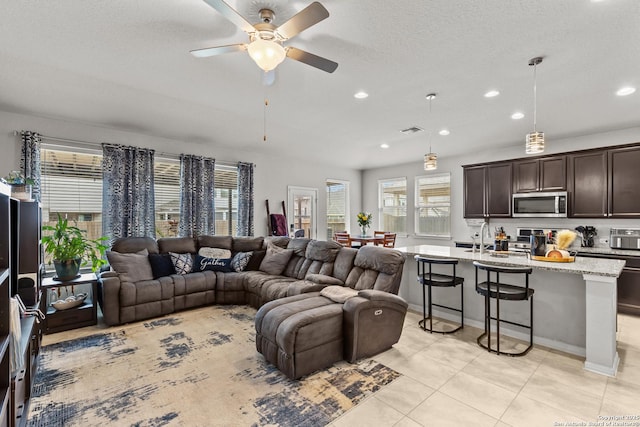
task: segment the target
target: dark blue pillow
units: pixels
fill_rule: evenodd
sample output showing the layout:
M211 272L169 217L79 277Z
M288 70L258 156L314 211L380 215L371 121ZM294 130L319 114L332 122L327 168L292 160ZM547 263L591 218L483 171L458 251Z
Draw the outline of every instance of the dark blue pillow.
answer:
M154 280L159 278L172 275L176 273L174 266L172 262L169 254L149 254L148 257L151 267Z
M198 255L197 254L193 271L204 271L206 270L224 272L229 272L233 271L231 264L231 258L208 258Z

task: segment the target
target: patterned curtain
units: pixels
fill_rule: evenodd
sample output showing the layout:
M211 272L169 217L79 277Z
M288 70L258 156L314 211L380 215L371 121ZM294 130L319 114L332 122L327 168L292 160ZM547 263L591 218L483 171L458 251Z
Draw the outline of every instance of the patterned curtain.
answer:
M238 162L238 209L237 236L253 236L254 232L254 225L253 221L254 213L254 165L251 163Z
M113 240L122 237L138 236L155 237L154 163L154 150L128 146L102 144L103 150L103 219L102 223L103 235L108 236Z
M40 150L41 137L39 133L28 131L21 131L22 144L20 165L22 173L28 178L32 178L35 182L32 186L32 197L37 201L41 201L40 190L41 173Z
M181 180L180 199L180 217L178 233L180 237L196 237L202 235L215 235L215 192L214 183L215 163L214 159L191 155L181 154L180 159L180 176Z

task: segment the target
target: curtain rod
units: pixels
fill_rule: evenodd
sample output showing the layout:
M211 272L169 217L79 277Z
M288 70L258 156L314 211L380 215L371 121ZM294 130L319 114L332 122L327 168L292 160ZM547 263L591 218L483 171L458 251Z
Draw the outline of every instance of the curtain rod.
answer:
M40 134L41 139L46 139L52 141L69 143L81 145L82 144L96 146L102 146L103 143L78 140L48 136ZM220 164L224 166L237 166L238 162L234 162L216 159L215 161ZM156 152L160 156L171 157L179 160L179 154L174 153L162 152ZM22 132L18 131L14 131L14 136L20 136ZM254 169L256 166L254 163Z

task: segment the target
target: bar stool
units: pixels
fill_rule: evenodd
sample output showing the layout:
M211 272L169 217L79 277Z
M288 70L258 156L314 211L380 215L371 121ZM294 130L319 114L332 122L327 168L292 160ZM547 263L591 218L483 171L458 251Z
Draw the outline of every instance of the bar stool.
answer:
M415 258L418 268L418 282L422 284L423 296L423 319L417 323L424 331L435 332L445 334L456 332L464 326L463 299L463 288L464 278L456 276L456 266L459 260L453 259L438 259L423 257L416 254ZM433 325L432 306L443 308L460 313L461 317L460 325L456 328L450 331L440 330L434 330ZM454 287L460 285L460 309L432 302L432 287ZM432 272L433 264L444 265L450 265L452 268L452 275L437 273ZM427 305L425 292L428 292L428 317L427 314ZM429 320L429 327L426 326L426 320Z
M512 356L522 356L529 352L533 344L533 299L534 289L529 287L529 276L532 272L532 267L509 267L493 265L489 265L474 261L476 280L476 292L485 297L485 328L484 333L477 338L477 344L491 352ZM500 325L502 322L528 329L530 333L530 338L528 347L523 352L506 352L500 350ZM530 323L527 325L506 320L500 318L500 300L517 301L530 301ZM500 273L505 274L525 274L524 286L508 284L500 281ZM491 320L496 320L496 337L497 343L494 349L491 345ZM492 318L490 299L496 299L496 316ZM483 270L487 272L486 281L479 282L479 275L478 270ZM484 345L481 341L486 335L488 344ZM495 279L491 279L491 273L495 273Z

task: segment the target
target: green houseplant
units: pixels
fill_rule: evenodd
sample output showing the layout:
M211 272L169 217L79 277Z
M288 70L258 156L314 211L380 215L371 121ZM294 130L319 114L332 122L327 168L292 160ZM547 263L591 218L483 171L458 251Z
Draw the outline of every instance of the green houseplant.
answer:
M59 280L69 280L75 278L78 274L81 265L88 265L90 261L94 272L107 262L104 258L105 252L108 247L104 242L109 239L104 236L97 239L88 239L86 230L81 230L77 227L69 224L68 220L62 218L58 213L58 220L54 226L46 225L42 227L43 231L49 231L52 233L42 237L42 242L45 248L45 251L51 255L57 275Z

